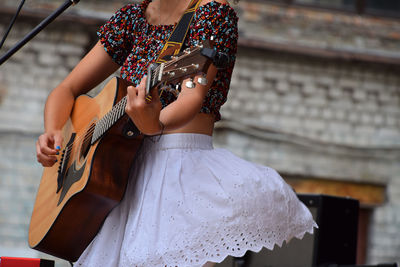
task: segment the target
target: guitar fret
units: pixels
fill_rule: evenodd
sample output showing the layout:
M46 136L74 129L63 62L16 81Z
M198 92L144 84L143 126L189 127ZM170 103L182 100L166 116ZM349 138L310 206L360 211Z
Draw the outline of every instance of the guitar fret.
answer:
M107 113L99 120L97 122L94 129L94 134L93 134L91 143L93 144L94 143L107 131L124 115L127 99L128 98L124 97L118 103L113 106L111 110Z
M114 117L114 121L116 122L120 117L119 113L120 113L119 109L120 110L118 107L116 110L115 108Z
M125 111L125 108L121 105L118 110L118 117L121 117Z
M105 129L104 124L103 122L100 126L101 126L100 129L99 133L101 136L104 132L104 127Z
M108 129L112 124L113 122L113 113L111 109L111 113L110 111L108 118L107 119L107 125L106 123Z
M151 87L153 87L156 83L156 79L158 76L159 67L156 67L154 71L152 73L152 80Z
M108 127L109 125L109 122L110 112L108 113L104 116L103 132L103 134Z
M122 116L125 112L125 108L127 100L127 99L125 96L118 104L118 116L119 118L122 117Z
M117 117L116 114L116 109L113 109L112 112L111 121L112 125L117 119L115 118Z

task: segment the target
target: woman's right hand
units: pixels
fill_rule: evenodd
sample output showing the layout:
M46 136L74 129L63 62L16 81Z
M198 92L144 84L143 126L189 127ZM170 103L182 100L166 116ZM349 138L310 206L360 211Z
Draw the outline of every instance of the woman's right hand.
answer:
M45 167L50 167L54 165L57 161L57 156L61 148L63 139L61 131L56 131L49 133L45 133L40 135L36 143L36 149L37 161Z

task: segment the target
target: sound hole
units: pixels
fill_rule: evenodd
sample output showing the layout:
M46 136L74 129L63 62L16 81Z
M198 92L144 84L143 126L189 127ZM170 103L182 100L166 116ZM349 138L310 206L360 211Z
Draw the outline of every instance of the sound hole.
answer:
M89 128L84 137L82 143L80 153L80 159L81 161L85 159L90 149L91 145L91 140L93 135L94 127L95 129L95 125L93 122Z

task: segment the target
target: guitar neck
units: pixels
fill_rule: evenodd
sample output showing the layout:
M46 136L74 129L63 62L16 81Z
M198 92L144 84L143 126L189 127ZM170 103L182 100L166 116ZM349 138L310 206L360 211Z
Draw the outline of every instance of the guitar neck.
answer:
M148 68L148 74L146 86L146 95L149 95L153 89L168 83L174 85L189 77L192 77L197 74L201 73L205 74L212 62L218 68L224 68L228 61L228 57L216 52L210 45L210 41L206 40L202 44L197 46L192 49L186 49L181 53L176 56L172 57L167 61L161 64L155 63L151 64ZM112 108L108 113L96 123L91 142L92 145L97 141L121 118L125 115L125 109L127 101L127 97L125 96L116 104Z
M124 96L121 100L114 105L110 111L105 114L102 118L97 121L94 129L92 137L91 142L92 145L98 141L111 127L115 125L115 123L125 115L125 109L127 102L127 96ZM154 79L149 79L151 82L147 94L149 94L151 90L155 88L157 81ZM158 76L158 71L160 71L160 67L159 69L158 67L156 71ZM129 82L125 81L129 84L131 84Z
M109 112L97 122L94 130L91 142L92 145L102 137L106 131L108 131L125 113L125 109L127 101L127 97L125 96L116 104L115 104Z

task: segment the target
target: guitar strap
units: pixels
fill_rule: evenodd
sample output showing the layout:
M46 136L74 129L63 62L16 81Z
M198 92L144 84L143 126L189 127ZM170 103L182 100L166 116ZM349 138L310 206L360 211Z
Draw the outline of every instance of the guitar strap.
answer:
M166 62L166 56L177 55L181 50L191 22L193 18L195 12L200 4L201 0L191 0L190 4L189 4L187 9L176 26L174 27L173 31L168 40L161 51L156 62L157 63L162 63Z

